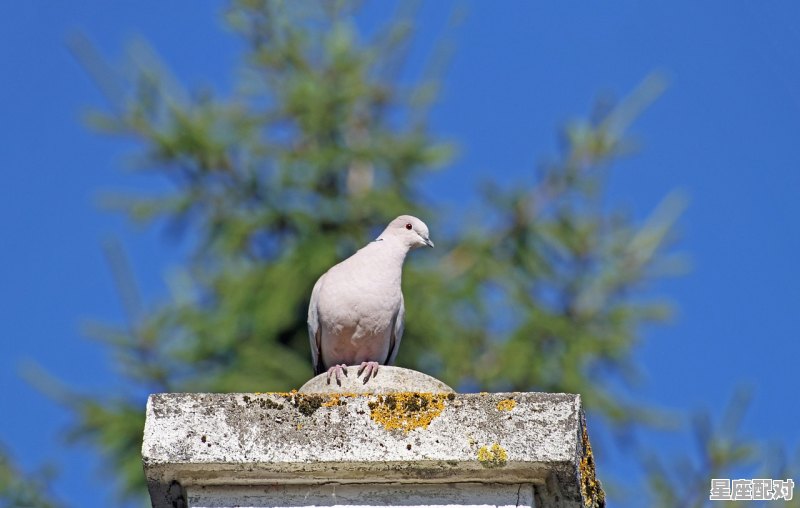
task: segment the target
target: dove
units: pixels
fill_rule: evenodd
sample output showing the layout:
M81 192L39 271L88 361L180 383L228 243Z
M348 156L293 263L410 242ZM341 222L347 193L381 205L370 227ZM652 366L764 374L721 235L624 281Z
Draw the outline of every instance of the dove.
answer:
M313 288L308 311L308 326L313 368L316 376L327 371L327 384L333 376L341 386L341 375L348 376L347 367L360 364L357 375L365 373L363 383L376 376L380 365L392 364L396 357L404 329L404 301L401 287L402 269L405 258L409 251L421 247L434 247L425 223L413 216L401 215L389 223L385 230L374 240L343 261L331 268L319 278Z

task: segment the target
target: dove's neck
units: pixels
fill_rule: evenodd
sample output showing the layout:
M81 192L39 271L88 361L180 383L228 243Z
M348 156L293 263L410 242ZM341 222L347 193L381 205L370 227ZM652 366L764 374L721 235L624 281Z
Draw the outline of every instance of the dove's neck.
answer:
M408 245L401 240L387 235L383 235L371 243L367 247L370 252L370 256L374 264L378 267L389 272L396 272L396 276L399 277L406 256L409 250Z

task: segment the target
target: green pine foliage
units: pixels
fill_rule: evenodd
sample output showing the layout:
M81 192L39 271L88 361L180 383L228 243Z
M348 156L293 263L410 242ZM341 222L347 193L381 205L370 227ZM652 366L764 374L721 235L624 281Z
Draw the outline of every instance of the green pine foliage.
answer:
M0 508L20 508L24 507L37 508L59 508L63 505L54 501L47 485L55 472L52 468L45 468L30 474L25 474L14 464L8 452L0 447Z

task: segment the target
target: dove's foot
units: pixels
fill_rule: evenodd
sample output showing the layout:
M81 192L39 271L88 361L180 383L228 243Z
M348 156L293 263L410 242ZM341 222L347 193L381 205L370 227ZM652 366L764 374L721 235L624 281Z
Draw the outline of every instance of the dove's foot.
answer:
M335 365L329 368L327 372L327 384L330 384L332 375L334 377L338 386L341 386L341 375L347 376L347 367L344 363L339 365Z
M379 367L379 363L374 361L367 362L362 362L357 373L357 376L360 376L363 371L364 375L363 383L365 384L369 381L371 377L373 378L377 375Z

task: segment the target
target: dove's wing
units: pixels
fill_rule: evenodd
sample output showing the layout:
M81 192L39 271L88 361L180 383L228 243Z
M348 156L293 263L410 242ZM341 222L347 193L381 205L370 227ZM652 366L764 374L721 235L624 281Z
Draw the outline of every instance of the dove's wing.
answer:
M386 365L393 365L399 350L399 346L401 341L404 330L404 316L405 312L404 307L404 300L401 292L400 299L400 303L398 311L394 317L390 341L390 346L389 353Z
M310 346L312 358L312 365L315 375L319 374L325 371L324 365L322 364L321 343L321 329L318 312L318 302L320 286L325 275L323 274L317 281L313 288L309 305L307 322L308 326Z

